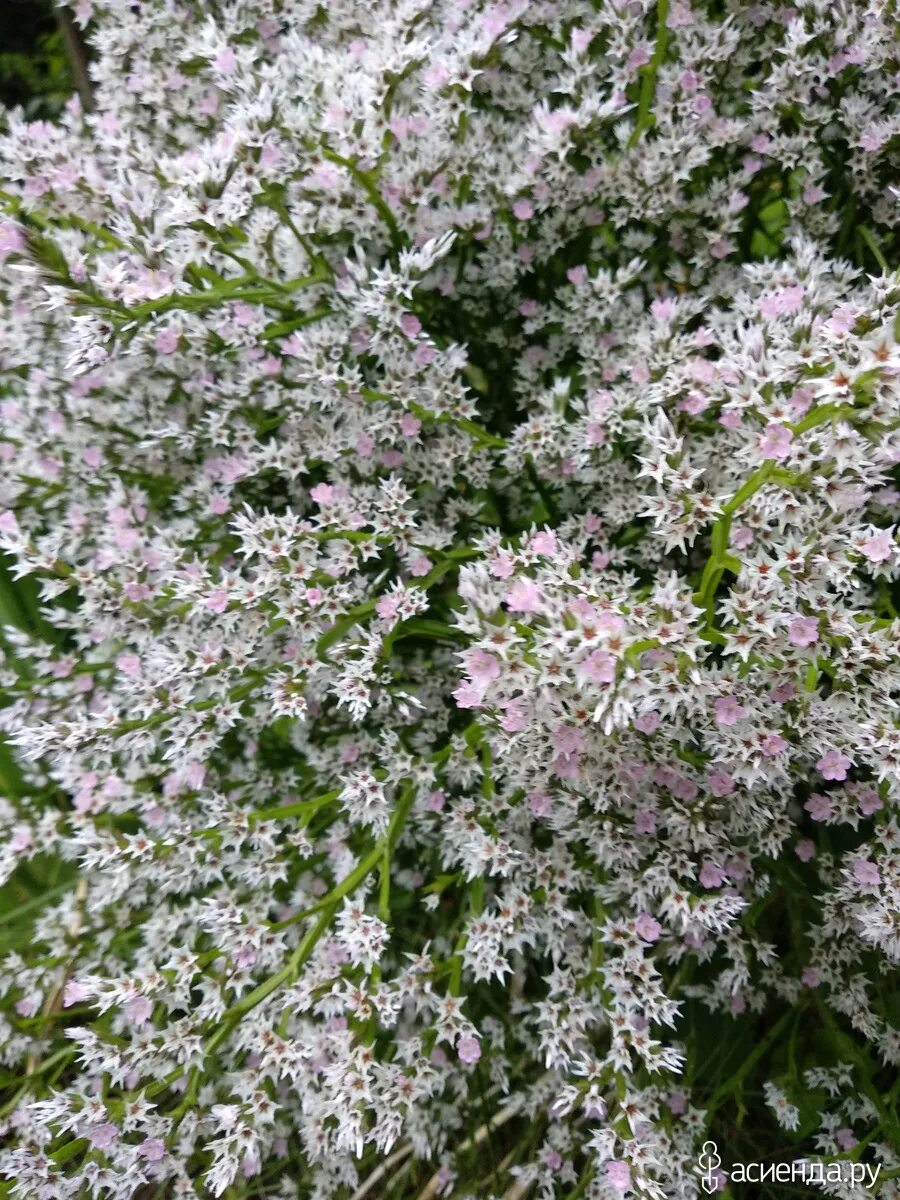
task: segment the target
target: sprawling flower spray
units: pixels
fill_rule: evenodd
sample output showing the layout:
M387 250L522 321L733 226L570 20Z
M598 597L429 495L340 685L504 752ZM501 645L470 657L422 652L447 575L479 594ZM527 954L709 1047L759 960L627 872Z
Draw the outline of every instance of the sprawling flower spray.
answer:
M93 47L94 111L73 100L57 125L7 116L0 230L0 546L3 550L0 850L0 1194L23 1200L302 1197L696 1197L702 1142L783 1153L792 1140L823 1164L879 1160L885 1197L900 1174L900 992L898 465L900 453L897 239L898 29L893 4L482 0L234 0L78 4Z

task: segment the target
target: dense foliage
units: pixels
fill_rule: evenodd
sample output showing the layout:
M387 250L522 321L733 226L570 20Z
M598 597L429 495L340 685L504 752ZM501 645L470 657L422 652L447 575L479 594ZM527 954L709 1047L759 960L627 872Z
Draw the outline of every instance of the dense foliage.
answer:
M72 74L62 29L54 17L54 9L49 0L10 0L0 10L0 103L7 108L21 106L30 118L56 116L62 109L73 89ZM4 120L0 113L0 126Z
M900 459L897 17L893 3L589 0L79 2L92 48L93 112L74 96L54 123L11 110L0 143L0 415L3 683L0 821L0 1194L27 1200L253 1197L697 1197L701 1146L716 1139L725 1163L715 1185L740 1196L727 1171L736 1159L814 1160L825 1192L851 1196L850 1166L877 1163L879 1196L900 1196L900 825L898 464Z

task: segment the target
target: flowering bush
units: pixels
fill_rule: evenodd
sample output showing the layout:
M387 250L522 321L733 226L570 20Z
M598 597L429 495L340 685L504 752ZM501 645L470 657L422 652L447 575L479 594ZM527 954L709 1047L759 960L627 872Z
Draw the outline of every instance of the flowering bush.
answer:
M824 1191L843 1196L849 1165L880 1163L879 1195L900 1196L900 825L898 464L900 460L900 278L895 270L900 79L892 4L483 0L79 2L93 48L94 112L72 101L56 125L7 114L0 236L2 679L0 994L0 1195L25 1199L224 1197L697 1197L700 1147L713 1137L731 1158L804 1155Z

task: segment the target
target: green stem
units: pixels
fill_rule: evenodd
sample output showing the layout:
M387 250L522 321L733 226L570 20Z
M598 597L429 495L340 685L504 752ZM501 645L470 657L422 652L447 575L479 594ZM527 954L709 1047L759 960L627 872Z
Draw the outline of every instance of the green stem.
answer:
M342 156L324 146L321 152L326 159L347 169L351 176L362 188L390 231L391 244L395 250L401 249L406 239L400 230L393 213L381 194L370 174L361 170L353 161Z
M723 506L722 515L714 524L711 536L712 554L705 567L699 589L694 595L694 604L707 610L707 627L714 631L714 612L715 594L725 570L732 560L727 551L734 514L767 483L775 470L775 463L770 459L755 471L732 498Z
M274 806L269 808L254 811L249 814L251 822L256 823L264 821L293 818L291 817L312 815L321 808L336 800L341 794L343 789L335 789L315 797L289 805ZM219 830L210 830L210 834Z
M753 1068L764 1056L791 1020L796 1019L799 1009L791 1008L786 1011L768 1031L731 1077L717 1089L706 1106L707 1117L711 1116L732 1093L740 1088L745 1078Z
M655 91L655 85L658 72L665 56L669 34L667 23L670 5L669 0L657 0L657 35L653 54L650 61L644 69L641 85L635 127L628 142L629 148L635 146L640 139L644 130L652 125L654 120L651 107Z
M320 902L321 914L317 922L304 936L285 964L278 971L224 1012L218 1026L204 1044L202 1052L204 1061L225 1041L244 1016L284 984L295 981L302 967L309 959L322 936L330 926L333 915L341 900L358 886L378 863L387 848L395 846L412 806L416 792L413 784L409 782L404 789L396 806L387 831L368 855ZM180 1067L163 1078L157 1080L143 1090L144 1097L151 1099L168 1089L184 1072ZM87 1144L84 1139L76 1139L58 1148L51 1156L55 1162L62 1163Z
M858 230L859 234L870 250L881 270L885 275L890 274L890 269L888 264L870 229L864 225L859 225Z

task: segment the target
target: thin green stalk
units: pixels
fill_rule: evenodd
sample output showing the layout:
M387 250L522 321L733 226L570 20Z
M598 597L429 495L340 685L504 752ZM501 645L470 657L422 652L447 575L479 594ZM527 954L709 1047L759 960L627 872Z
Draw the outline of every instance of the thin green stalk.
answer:
M360 185L389 230L391 243L395 250L401 249L405 242L405 237L401 232L393 213L372 178L370 173L362 171L353 161L340 155L326 147L322 147L322 154L328 160L347 169L354 181Z
M635 126L628 143L630 148L636 145L645 130L653 124L652 103L654 97L656 80L659 69L664 59L668 42L669 32L667 24L670 4L669 0L657 0L657 30L655 46L650 62L646 65L642 79Z
M881 270L885 275L890 274L890 268L870 229L864 225L858 226L858 231L862 239L868 247L879 266Z
M0 926L12 924L33 911L41 908L50 902L73 888L78 880L74 878L62 884L33 897L14 908L6 911L0 915Z
M796 1019L799 1009L789 1008L767 1032L730 1078L719 1087L705 1106L707 1117L711 1116L731 1094L740 1088L744 1080L757 1063L761 1060L791 1020Z

